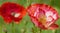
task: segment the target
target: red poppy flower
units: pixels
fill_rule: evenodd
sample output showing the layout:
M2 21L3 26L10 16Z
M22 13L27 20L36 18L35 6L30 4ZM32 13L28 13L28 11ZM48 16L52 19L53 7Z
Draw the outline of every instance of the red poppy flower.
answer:
M28 13L33 23L40 28L45 29L55 29L59 26L55 24L56 20L59 19L59 16L56 10L52 7L48 5L44 4L33 4L29 6L27 10L28 10Z
M26 12L26 9L22 6L18 4L9 2L5 2L7 3L2 4L0 13L3 18L5 21L5 22L10 23L13 21L15 21L17 23L21 20L23 20L21 19L25 16Z

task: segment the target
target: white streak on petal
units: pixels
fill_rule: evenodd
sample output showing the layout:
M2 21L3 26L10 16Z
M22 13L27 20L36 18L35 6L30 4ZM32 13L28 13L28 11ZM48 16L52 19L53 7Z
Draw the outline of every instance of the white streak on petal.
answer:
M54 13L53 17L56 21L57 18L56 13L55 15Z
M13 16L15 17L19 17L20 15L20 13L17 13Z
M47 18L48 16L52 16L53 14L53 12L51 11L50 11L46 12L46 14Z
M52 21L52 18L51 17L47 17L47 21Z

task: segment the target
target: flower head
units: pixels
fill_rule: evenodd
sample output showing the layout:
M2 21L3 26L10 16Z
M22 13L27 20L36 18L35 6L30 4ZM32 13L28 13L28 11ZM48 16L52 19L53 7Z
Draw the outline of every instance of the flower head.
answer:
M18 4L9 2L5 2L7 3L3 3L1 7L0 13L3 18L4 19L6 23L12 23L10 22L15 21L17 24L21 19L22 21L22 19L26 14L26 9L22 6Z
M52 7L48 5L44 4L33 4L29 6L28 9L28 13L33 23L37 26L43 29L54 29L58 27L59 26L55 24L55 23L59 17L58 12Z

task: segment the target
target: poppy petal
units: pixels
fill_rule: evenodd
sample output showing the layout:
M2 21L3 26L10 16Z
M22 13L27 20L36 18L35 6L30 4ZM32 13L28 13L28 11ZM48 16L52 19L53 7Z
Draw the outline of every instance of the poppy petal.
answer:
M52 24L49 28L49 29L53 30L58 28L59 26L57 24Z

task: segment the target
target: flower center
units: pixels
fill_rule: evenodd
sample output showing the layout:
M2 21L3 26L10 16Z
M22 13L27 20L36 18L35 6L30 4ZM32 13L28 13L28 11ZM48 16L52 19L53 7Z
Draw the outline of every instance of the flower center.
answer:
M44 15L40 15L40 18L39 16L38 21L42 23L44 26L46 23L46 16Z
M18 13L16 13L12 12L11 15L17 18L18 17L22 14Z

